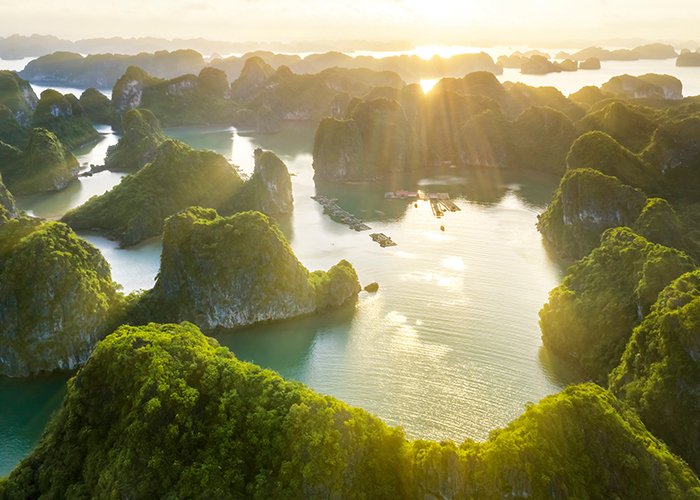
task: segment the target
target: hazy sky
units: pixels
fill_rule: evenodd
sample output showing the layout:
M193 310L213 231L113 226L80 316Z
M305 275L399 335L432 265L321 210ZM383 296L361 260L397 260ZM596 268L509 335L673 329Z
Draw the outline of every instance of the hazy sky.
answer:
M27 35L34 33L49 34L74 40L87 37L136 36L154 36L170 38L199 37L230 41L259 40L368 39L375 40L407 40L418 44L466 42L488 39L509 44L547 40L619 38L638 37L649 39L700 39L700 7L697 0L658 1L644 0L454 0L355 0L351 2L326 0L124 0L0 0L0 37L16 33Z

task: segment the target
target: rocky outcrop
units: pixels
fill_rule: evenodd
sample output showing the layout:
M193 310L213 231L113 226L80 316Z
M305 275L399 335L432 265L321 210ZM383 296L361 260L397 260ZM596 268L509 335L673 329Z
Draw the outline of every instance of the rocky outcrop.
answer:
M534 55L529 58L524 60L521 65L521 74L545 74L555 72L561 72L562 68L558 65L550 61L546 58L540 55Z
M563 71L571 72L579 70L578 69L578 63L568 58L560 62L556 62L554 63L556 67Z
M234 98L244 102L249 100L258 92L262 89L266 80L275 73L275 69L268 64L260 57L252 57L247 59L239 77L231 84L231 94Z
M161 144L167 140L167 136L163 132L156 117L147 109L133 109L126 113L121 127L123 132L117 144L109 147L105 161L105 168L112 170L139 170L155 159L156 153Z
M131 66L115 85L112 94L112 100L116 111L123 117L129 109L146 108L153 112L164 126L175 126L230 123L236 108L235 103L230 97L230 93L224 72L213 68L203 68L199 75L187 74L168 80L154 78L139 68Z
M14 119L22 126L27 127L31 124L33 113L37 106L38 102L37 97L28 81L24 80L18 76L16 72L5 70L0 70L0 106L5 106L10 110Z
M568 170L562 179L559 188L555 191L548 207L538 218L537 227L546 239L565 255L578 259L586 255L599 244L601 236L606 229L622 226L631 226L636 220L646 204L646 197L638 190L630 186L622 184L617 178L605 175L594 169L582 169Z
M612 78L601 86L601 90L621 95L629 99L643 98L660 99L682 99L682 83L678 78L669 75L647 74L638 77L626 75L617 76Z
M397 101L380 98L367 101L363 101L355 107L348 121L325 118L319 126L314 140L313 165L316 180L336 182L362 180L377 177L381 177L393 172L407 171L417 166L419 154L418 141L414 130L409 123L401 106Z
M41 93L41 98L38 103L31 123L34 128L44 128L55 134L56 136L67 149L72 150L99 137L98 133L91 124L77 98L71 94L63 95L52 89L47 89Z
M696 67L700 66L700 53L696 52L688 52L679 55L676 61L676 66L681 67Z
M62 220L75 229L99 229L120 240L124 246L132 245L162 232L164 219L190 206L218 207L229 200L242 184L240 176L224 157L211 151L195 150L184 144L173 140L167 140L158 149L152 162L134 174L126 177L115 188L100 196L94 197L84 204L66 213Z
M114 326L111 319L112 310L121 300L116 284L112 281L109 265L96 248L78 237L64 224L52 222L42 224L35 220L23 218L10 221L0 227L0 247L2 254L0 261L0 375L19 377L57 369L72 369L86 361L95 345L109 333Z
M102 93L96 89L91 87L85 90L80 97L80 104L88 118L93 124L113 124L115 121L115 114L113 109L111 100Z
M112 100L115 110L119 113L123 115L129 110L136 108L142 105L143 95L144 90L161 82L163 80L153 77L137 66L129 66L123 75L118 79L113 88L112 95Z
M167 219L164 231L160 273L154 289L147 295L145 302L158 321L191 321L207 332L217 328L232 329L264 321L279 320L306 314L329 307L338 307L360 292L360 288L356 273L349 263L342 261L326 273L321 271L309 273L294 255L282 233L266 216L258 212L245 212L226 218L219 217L214 210L190 208Z
M257 148L254 152L254 171L252 175L231 199L230 203L226 204L220 211L226 213L253 210L261 212L267 215L273 215L283 213L290 213L293 209L293 199L291 178L285 164L272 152Z
M596 70L601 68L601 64L599 59L595 57L590 57L584 61L579 62L578 68L584 70Z
M17 194L25 194L57 190L63 187L78 175L80 168L78 161L73 154L67 151L53 133L41 128L33 129L33 131L26 149L23 154L17 150L10 152L5 147L5 154L0 154L6 156L12 153L14 160L6 163L0 167L0 171L13 192Z
M11 219L14 219L18 217L18 212L16 207L14 198L2 181L0 176L0 225L1 225Z

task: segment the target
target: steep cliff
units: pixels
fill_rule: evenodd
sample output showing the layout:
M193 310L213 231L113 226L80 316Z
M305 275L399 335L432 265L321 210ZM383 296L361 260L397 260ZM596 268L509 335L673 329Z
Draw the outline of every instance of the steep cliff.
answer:
M92 198L82 205L66 213L62 220L75 229L100 229L119 239L123 245L131 245L162 232L163 222L169 216L187 207L195 205L217 207L231 197L242 183L236 171L221 155L205 150L197 151L178 141L168 140L158 148L154 160L139 171L122 179L121 183L105 194Z
M634 328L648 312L661 290L672 281L695 267L693 261L683 252L649 242L642 237L635 234L628 228L615 228L605 232L600 246L570 269L562 284L550 292L549 300L540 312L540 321L543 343L548 347L573 360L593 379L605 384L609 373L618 365Z
M252 175L227 203L223 205L220 211L226 213L252 210L261 212L267 215L273 215L283 213L290 213L293 209L293 198L291 178L285 164L272 152L268 151L264 152L258 147L254 152L254 171Z
M326 117L319 126L314 140L313 165L316 179L324 181L352 181L383 176L393 172L403 172L417 167L419 159L420 151L415 131L408 121L402 107L397 101L380 98L369 101L363 101L356 106L346 122Z
M21 126L26 127L30 126L34 110L36 109L38 101L37 97L28 81L24 80L18 76L16 72L5 70L0 70L0 106L6 106L11 112L13 117Z
M401 429L388 427L376 417L248 363L242 362L190 324L121 328L98 345L89 361L70 382L64 403L35 450L0 485L0 498L63 497L69 492L88 497L169 498L184 497L321 499L336 498L419 499L578 498L615 498L693 500L700 498L700 482L691 470L643 427L637 416L605 390L590 384L572 386L531 406L505 429L495 430L486 443L407 441Z
M14 198L0 178L0 225L1 225L10 220L18 217L18 212L16 207Z
M116 82L112 91L112 101L115 109L118 113L123 114L129 110L142 106L144 90L145 90L160 83L164 80L153 77L137 66L129 66L124 73Z
M127 112L121 126L123 131L117 144L109 147L105 161L105 167L112 170L139 170L155 159L156 153L161 144L167 140L167 136L163 132L157 118L147 109L134 109Z
M232 97L242 102L249 101L258 92L262 89L266 80L275 73L275 69L259 57L251 57L245 61L240 75L231 85L231 93Z
M0 144L0 150L4 150L0 155L6 158L10 155L14 158L0 165L0 172L13 192L17 194L24 194L56 190L63 187L78 175L80 168L78 162L73 154L67 151L53 133L41 128L37 128L32 131L29 142L23 154L16 150L12 152Z
M646 204L646 197L639 191L622 183L614 177L608 176L592 169L567 170L547 209L538 218L537 226L542 235L561 252L571 257L579 259L586 255L599 244L601 236L606 229L621 226L631 226L636 220Z
M622 400L637 410L645 425L697 470L700 466L700 358L700 273L696 270L682 276L663 290L651 312L635 330L624 354L620 366L610 375L610 388Z
M78 100L71 93L64 96L55 90L47 89L41 93L41 97L37 105L32 121L32 128L44 128L55 134L64 146L70 150L98 138L98 134L85 114Z
M329 306L337 307L359 293L360 287L355 271L349 263L343 260L327 273L319 271L310 274L296 258L281 232L266 216L258 212L245 212L226 218L219 217L215 211L192 207L169 218L165 224L160 272L155 287L145 297L144 304L152 313L155 321L191 321L206 331L222 328L231 329L263 321L278 320L311 313Z
M234 100L230 98L230 92L224 71L212 68L203 68L198 75L186 74L167 80L154 78L138 67L129 67L126 72L115 84L112 94L112 100L118 113L122 116L130 109L146 108L153 112L164 126L177 126L222 123L230 123L237 108Z
M64 224L52 222L42 224L35 220L23 218L10 221L0 227L0 371L2 375L18 377L56 369L71 369L86 361L96 343L107 335L114 326L111 317L112 310L121 300L116 284L112 281L109 266L97 249L77 236Z
M638 76L631 76L626 74L612 78L601 86L601 90L621 95L627 98L676 99L682 99L682 83L678 78L669 75L649 74Z

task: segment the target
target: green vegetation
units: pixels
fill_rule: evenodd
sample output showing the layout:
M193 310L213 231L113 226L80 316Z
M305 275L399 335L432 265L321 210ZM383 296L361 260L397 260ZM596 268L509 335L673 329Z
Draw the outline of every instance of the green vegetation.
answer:
M310 313L328 307L337 307L359 293L360 289L356 273L349 263L343 260L328 272L316 271L310 274L296 258L283 235L272 221L259 212L245 212L226 218L219 217L214 210L192 207L169 218L165 224L161 265L156 285L134 307L134 322L138 322L146 313L148 319L159 321L191 321L207 331L220 327L229 329L264 321L277 320Z
M83 92L80 97L80 104L89 120L94 124L111 124L115 123L116 119L111 100L95 88L91 87Z
M700 399L696 389L700 383L700 365L698 361L700 324L700 271L696 270L682 276L664 289L650 313L635 330L622 358L622 362L610 376L610 388L624 401L637 410L646 426L686 460L696 471L700 466L700 417L698 410Z
M605 383L608 375L619 363L633 329L649 310L661 290L673 280L684 273L694 269L694 263L687 255L677 250L652 243L634 233L628 228L616 228L606 231L599 246L571 269L561 285L550 292L549 300L540 312L540 324L544 344L555 351L574 360L595 380Z
M650 198L640 215L632 227L635 232L650 241L656 243L669 247L685 250L687 246L692 245L692 242L686 242L684 236L685 230L676 213L666 200L659 198Z
M505 497L566 498L700 499L700 482L689 468L646 430L636 415L605 390L590 384L573 386L530 407L505 429L494 431L487 443L407 441L400 428L391 428L359 408L353 408L329 396L321 396L297 382L283 380L274 373L240 361L189 323L121 328L98 345L88 363L70 381L64 403L35 450L0 485L0 499L37 498L271 498L470 498L481 500Z
M18 214L14 198L2 181L0 176L0 226L11 219L17 218ZM2 147L0 142L0 152Z
M65 96L54 90L48 89L42 92L32 120L32 127L37 128L44 128L55 134L58 139L70 150L74 149L99 137L98 133L94 128L76 98L70 94Z
M642 190L646 195L654 195L663 194L665 182L660 171L649 164L620 144L609 135L603 132L596 131L586 133L578 138L573 144L566 158L567 168L571 170L585 168L597 170L606 175L616 177L620 182Z
M163 132L157 119L148 109L139 110L134 109L127 112L122 123L123 132L117 144L109 148L105 161L105 167L112 170L138 170L154 160L159 146L168 139Z
M537 227L546 239L563 254L578 259L586 255L599 244L601 236L606 229L621 226L632 226L646 205L646 197L638 190L623 184L617 179L592 169L575 169L567 171L553 195L552 200L547 208L538 218Z
M225 72L212 68L205 68L197 75L187 74L168 80L154 78L138 67L130 66L114 86L112 94L112 101L117 112L123 115L129 110L137 108L146 108L153 112L164 126L177 126L222 123L229 123L237 109L235 102L230 97L230 92Z
M254 152L254 171L251 177L219 211L226 213L254 210L269 215L292 212L293 206L293 199L291 178L285 164L271 151L263 151L258 147Z
M24 127L19 124L11 110L5 106L0 105L0 141L18 148L25 148L28 141L31 131L28 127Z
M33 112L37 105L38 100L29 82L19 77L16 72L5 70L0 70L0 106L4 106L10 110L13 117L21 126L26 127L30 125Z
M578 126L582 133L597 130L605 133L613 138L619 143L628 149L636 153L641 152L649 143L657 125L653 115L648 108L626 104L615 101L596 111L591 112L578 122Z
M0 145L0 172L13 192L17 194L23 194L56 190L61 188L78 175L80 165L72 153L68 152L54 134L44 129L37 128L32 131L25 153L1 143Z
M243 184L236 171L222 156L210 151L197 151L178 141L168 140L158 148L154 161L137 172L122 179L121 183L105 194L93 197L84 204L66 213L62 220L75 229L101 229L119 238L124 245L131 245L162 232L163 220L188 206L199 205L215 208L227 200Z
M97 249L77 236L66 225L54 222L42 223L33 219L21 218L8 221L0 226L0 308L3 320L0 324L0 374L17 377L57 369L71 369L85 361L96 343L103 338L116 326L113 322L114 307L120 304L121 296L117 291L117 285L112 281L109 266Z

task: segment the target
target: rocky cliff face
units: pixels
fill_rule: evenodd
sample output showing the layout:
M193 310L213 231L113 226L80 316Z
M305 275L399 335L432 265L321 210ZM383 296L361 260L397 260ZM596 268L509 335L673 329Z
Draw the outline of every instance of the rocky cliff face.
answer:
M256 93L262 89L266 80L275 73L275 69L259 57L252 57L247 59L239 77L231 84L231 94L233 98L244 102L250 100Z
M385 176L390 173L406 171L417 167L420 153L416 132L408 121L401 105L396 101L383 98L378 98L368 101L361 101L352 111L349 120L345 121L327 118L322 121L316 133L313 150L315 178L324 181L354 181Z
M13 196L5 186L0 176L0 224L6 222L10 219L14 219L18 217L18 213Z
M130 109L147 108L166 126L176 126L218 123L230 123L236 108L234 101L230 97L230 93L224 71L212 68L203 68L199 75L187 74L168 80L155 78L139 68L132 65L114 86L112 97L115 110L122 116Z
M354 269L344 260L327 273L319 272L310 274L295 257L282 233L266 216L257 212L246 212L226 218L219 217L214 210L191 208L168 219L164 231L160 274L148 301L152 308L160 308L155 317L175 321L192 321L207 332L219 327L230 329L265 321L278 320L311 313L326 306L338 306L358 293L360 289Z
M553 197L546 211L538 217L538 228L545 238L563 253L577 259L583 257L599 244L601 236L606 229L622 226L631 226L637 219L646 204L646 198L642 192L623 184L618 179L603 174L593 169L577 169L567 171Z
M22 126L30 126L34 110L36 109L38 101L37 97L28 81L22 79L14 72L3 69L0 73L0 105L5 106L10 109L15 120Z
M601 86L601 90L622 95L627 98L682 99L682 82L677 78L669 75L647 74L637 77L624 74L626 75L617 76L612 78Z
M253 210L261 212L267 215L273 215L283 213L290 213L293 209L293 198L291 178L285 164L272 152L264 152L259 148L254 151L254 173L250 178L232 198L230 203L226 204L223 210L227 212L233 212Z
M56 190L60 189L77 176L80 169L78 161L72 153L68 152L53 133L44 129L36 128L32 132L26 151L18 158L15 166L6 172L6 180L15 194L24 194Z
M13 377L23 377L43 371L59 369L72 369L86 361L96 343L107 335L112 327L111 310L121 299L111 278L109 266L97 249L77 236L65 225L52 222L43 224L27 219L17 219L4 224L0 230L2 257L0 261L0 374Z
M118 79L113 88L112 95L112 101L115 108L118 113L123 114L127 111L141 106L144 90L158 83L162 82L162 80L151 76L137 66L129 66L126 70L122 77Z
M154 160L159 146L168 139L163 132L157 119L148 109L139 110L134 109L127 112L122 123L123 132L117 144L109 147L105 161L105 167L112 170L138 170Z

